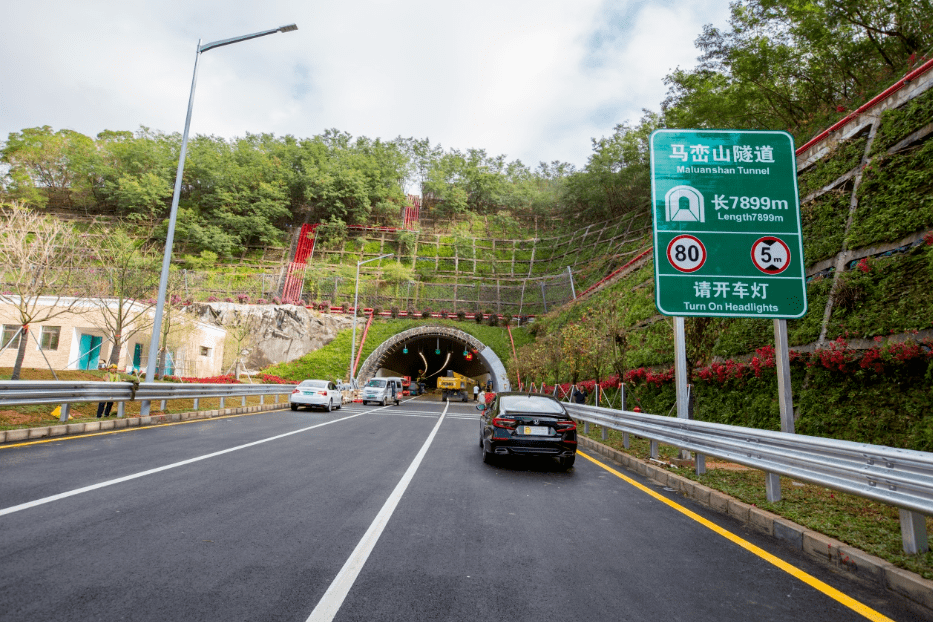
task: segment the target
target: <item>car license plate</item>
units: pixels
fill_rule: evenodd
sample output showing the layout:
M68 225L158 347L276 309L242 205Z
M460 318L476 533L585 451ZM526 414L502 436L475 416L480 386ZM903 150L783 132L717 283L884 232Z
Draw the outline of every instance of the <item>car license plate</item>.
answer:
M302 394L305 395L313 395L316 393L313 391L302 391Z
M551 430L546 426L523 426L523 435L549 435Z

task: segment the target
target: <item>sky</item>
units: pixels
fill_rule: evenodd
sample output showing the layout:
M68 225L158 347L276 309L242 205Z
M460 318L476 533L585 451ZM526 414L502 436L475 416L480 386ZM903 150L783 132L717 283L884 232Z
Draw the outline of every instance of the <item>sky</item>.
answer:
M137 130L142 126L168 133L183 131L197 45L295 23L299 29L215 49L200 55L191 133L233 138L252 132L309 138L330 128L372 138L424 137L448 150L476 148L530 165L558 160L583 167L592 150L591 139L610 135L618 123L638 121L644 108L658 110L667 90L662 80L674 67L693 68L699 53L693 44L706 22L725 27L729 15L728 0L474 0L454 3L423 0L342 0L338 2L151 0L10 0L0 12L0 140L25 128L47 125L93 136L103 130Z

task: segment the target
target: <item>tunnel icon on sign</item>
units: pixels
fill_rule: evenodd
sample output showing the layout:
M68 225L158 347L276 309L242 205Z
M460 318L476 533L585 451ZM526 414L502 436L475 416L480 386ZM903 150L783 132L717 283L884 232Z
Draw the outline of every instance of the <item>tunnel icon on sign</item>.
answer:
M685 185L681 185L670 189L665 196L666 221L705 222L704 200L702 194L695 188Z

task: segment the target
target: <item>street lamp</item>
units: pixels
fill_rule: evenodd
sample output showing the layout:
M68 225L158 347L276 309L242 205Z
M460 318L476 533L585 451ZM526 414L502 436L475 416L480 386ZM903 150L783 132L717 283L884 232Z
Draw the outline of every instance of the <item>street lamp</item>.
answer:
M202 45L199 38L197 49L191 88L173 195L160 280L160 283L147 362L146 382L154 382L157 362L160 331L170 265L174 233L185 159L197 77L198 60L201 54L211 49L280 32L290 32L298 29L294 23L282 27L212 42ZM141 406L141 415L149 415L149 401L144 401Z
M354 384L354 375L357 362L355 348L356 321L358 304L358 293L360 266L366 263L390 257L395 254L391 253L366 260L357 262L355 290L355 294L353 310L352 335L351 344L349 378L350 385Z

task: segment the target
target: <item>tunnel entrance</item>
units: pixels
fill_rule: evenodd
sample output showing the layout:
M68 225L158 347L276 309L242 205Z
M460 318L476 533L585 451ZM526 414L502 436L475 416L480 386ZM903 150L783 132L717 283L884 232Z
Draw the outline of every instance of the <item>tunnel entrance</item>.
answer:
M427 388L435 388L437 379L451 370L477 380L483 385L490 381L494 391L509 390L509 383L504 366L499 358L490 348L468 333L449 326L427 326L416 327L395 335L380 345L362 364L357 379L360 387L375 376L410 376L413 380L423 373Z

